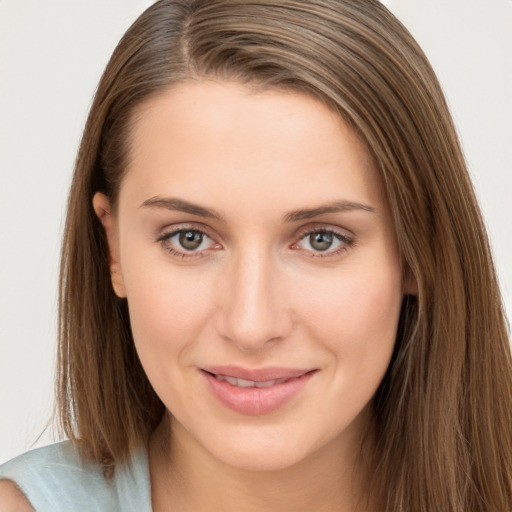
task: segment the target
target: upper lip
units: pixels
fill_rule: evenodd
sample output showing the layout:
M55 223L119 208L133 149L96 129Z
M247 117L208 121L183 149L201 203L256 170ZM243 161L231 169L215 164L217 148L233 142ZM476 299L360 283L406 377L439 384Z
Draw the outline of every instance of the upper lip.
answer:
M258 382L262 382L275 380L290 379L299 377L314 370L310 368L306 369L302 369L279 367L267 367L255 369L247 368L231 365L227 365L225 366L211 366L201 367L200 369L211 374L228 376L236 378Z

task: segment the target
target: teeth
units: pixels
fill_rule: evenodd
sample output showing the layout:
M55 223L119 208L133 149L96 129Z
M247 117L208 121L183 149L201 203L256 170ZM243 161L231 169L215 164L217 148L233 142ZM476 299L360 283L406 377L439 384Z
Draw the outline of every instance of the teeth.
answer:
M274 385L279 384L285 381L287 379L279 379L281 380L276 380L260 382L256 382L255 385L258 388L263 388L270 387Z
M288 379L279 379L267 381L261 381L261 382L232 377L233 376L220 375L216 375L216 378L219 380L225 381L232 385L239 387L246 388L256 387L257 388L263 388L270 387L284 382Z
M256 383L253 381L243 379L239 378L240 379L234 379L237 380L236 386L248 388L249 387L255 387Z
M218 378L220 377L224 377L220 380L224 380L233 385L238 385L238 379L233 377L227 376L217 376Z

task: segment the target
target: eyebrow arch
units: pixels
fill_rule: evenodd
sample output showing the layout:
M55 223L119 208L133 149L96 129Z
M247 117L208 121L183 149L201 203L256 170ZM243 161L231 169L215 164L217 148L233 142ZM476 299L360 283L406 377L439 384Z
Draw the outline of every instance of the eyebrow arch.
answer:
M369 205L357 202L342 200L343 201L338 201L324 205L309 209L302 209L286 213L284 217L285 222L295 222L310 219L324 214L344 212L349 211L360 210L371 213L375 213L375 208Z
M375 213L375 208L366 204L350 201L342 200L309 209L302 209L289 212L284 215L284 221L290 223L310 219L324 214L344 212L347 211L360 210L372 213ZM222 216L214 211L184 200L176 198L164 198L155 196L144 201L139 207L161 208L173 211L179 211L207 218L223 221Z
M164 198L157 196L155 196L144 201L139 207L162 208L172 211L179 211L195 215L206 218L209 218L221 221L223 220L221 216L214 211L189 202L178 198Z

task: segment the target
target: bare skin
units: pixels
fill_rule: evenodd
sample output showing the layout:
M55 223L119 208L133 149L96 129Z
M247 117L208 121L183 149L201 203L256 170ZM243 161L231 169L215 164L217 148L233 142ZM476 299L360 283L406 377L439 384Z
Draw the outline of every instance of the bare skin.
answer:
M0 512L34 512L33 508L28 500L15 483L9 480L0 480Z
M406 289L391 215L376 166L364 145L342 120L318 101L299 93L271 91L257 93L238 84L218 82L190 82L165 91L142 106L134 124L127 169L121 185L117 210L113 212L107 196L97 192L93 206L105 229L110 249L112 282L117 295L127 299L135 346L149 380L174 419L162 423L149 443L153 510L208 511L238 512L267 511L376 511L376 507L366 507L365 471L360 456L361 439L367 429L369 405L387 369L392 354L402 299ZM257 377L277 370L278 374L294 371L309 375L291 396L274 406L272 401L281 391L279 377Z
M358 503L363 490L362 473L349 468L357 468L358 442L351 453L341 455L335 448L326 445L324 453L317 453L293 467L275 471L261 472L240 469L223 464L213 457L205 457L202 448L189 436L182 434L180 425L166 418L152 437L150 444L150 462L152 485L152 502L154 512L165 512L171 503L179 510L185 512L209 512L216 510L227 512L309 512L313 510L320 512L349 512L366 510L364 503ZM332 471L325 473L324 468L329 459ZM173 424L169 438L169 422ZM179 438L179 442L171 441Z

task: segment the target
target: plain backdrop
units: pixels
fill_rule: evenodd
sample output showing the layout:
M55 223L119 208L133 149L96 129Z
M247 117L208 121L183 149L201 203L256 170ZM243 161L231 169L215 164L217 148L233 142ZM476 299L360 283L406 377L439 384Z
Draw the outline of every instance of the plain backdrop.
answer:
M90 102L101 73L119 38L136 16L153 2L145 0L0 0L0 463L32 447L52 442L51 430L43 431L52 413L56 325L56 299L60 240L65 214L65 203L76 151ZM512 309L512 1L508 0L387 0L386 4L406 25L424 48L438 74L452 110L489 230L509 317Z

